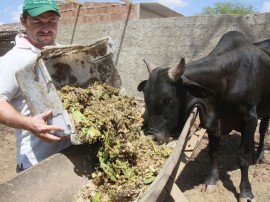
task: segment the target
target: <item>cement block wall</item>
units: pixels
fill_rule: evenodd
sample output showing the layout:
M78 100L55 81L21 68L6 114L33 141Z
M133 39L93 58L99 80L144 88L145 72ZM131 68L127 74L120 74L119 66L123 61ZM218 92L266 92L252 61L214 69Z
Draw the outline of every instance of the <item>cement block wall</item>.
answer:
M222 35L231 30L237 30L242 32L247 38L253 42L264 40L270 38L270 25L269 27L270 12L263 14L254 14L241 17L239 16L201 16L155 19L133 20L128 22L120 21L108 23L91 24L78 24L76 28L73 44L89 44L96 39L106 36L111 36L114 42L116 49L115 55L116 65L122 80L123 86L127 94L142 98L142 93L137 92L137 85L143 80L148 79L148 73L142 59L144 59L158 66L166 67L177 65L181 57L186 57L186 63L207 55L216 45L220 39ZM62 44L70 44L74 25L61 25L58 34L58 42Z

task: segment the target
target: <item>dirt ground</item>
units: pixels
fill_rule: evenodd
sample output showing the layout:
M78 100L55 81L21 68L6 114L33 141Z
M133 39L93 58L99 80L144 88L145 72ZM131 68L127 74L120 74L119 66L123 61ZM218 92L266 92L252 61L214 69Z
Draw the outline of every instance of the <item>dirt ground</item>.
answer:
M236 156L240 140L240 136L236 133L233 133L229 136L225 136L222 138L219 158L220 160L219 172L220 176L216 192L209 194L201 192L202 184L203 183L208 171L209 165L207 150L207 136L204 137L196 152L195 158L186 167L177 182L177 184L190 202L198 202L196 201L205 202L236 202L239 193L240 173L236 160ZM15 165L16 167L15 158L15 136L12 129L0 125L0 184L3 183L16 176ZM251 182L254 194L256 198L257 202L266 202L270 201L270 164L258 164L256 165L251 165L249 171L249 178ZM266 159L270 161L270 136L268 133L265 143L266 150L265 153Z
M240 143L240 135L235 132L230 135L223 136L221 142L219 158L219 179L217 189L214 193L210 194L201 191L203 187L204 180L208 173L209 169L209 162L207 144L208 143L207 134L204 137L196 151L194 161L190 161L182 173L177 182L177 184L190 202L198 202L196 201L205 202L236 202L239 196L240 174L240 170L237 163L237 158L238 147ZM249 168L249 179L251 183L252 189L257 202L270 202L270 163L266 163L262 164L251 165ZM270 161L270 134L267 134L265 145L265 156L266 160ZM256 133L255 141L258 143L258 133Z
M2 125L0 125L0 163L0 184L7 181L8 180L13 178L17 174L16 171L16 156L15 158L16 152L16 146L15 148L16 140L13 128L9 128Z

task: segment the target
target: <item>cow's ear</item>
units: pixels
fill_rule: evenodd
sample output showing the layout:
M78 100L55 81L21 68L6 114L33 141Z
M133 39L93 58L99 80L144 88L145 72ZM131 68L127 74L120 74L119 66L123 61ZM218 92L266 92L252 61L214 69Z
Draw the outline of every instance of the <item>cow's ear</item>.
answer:
M185 80L184 82L183 80L183 87L186 88L189 93L198 98L204 98L214 95L215 92L212 90L203 86L202 86L199 84L193 81L189 80Z
M145 85L147 81L148 80L146 80L142 81L138 86L137 89L140 93L141 92L144 90Z

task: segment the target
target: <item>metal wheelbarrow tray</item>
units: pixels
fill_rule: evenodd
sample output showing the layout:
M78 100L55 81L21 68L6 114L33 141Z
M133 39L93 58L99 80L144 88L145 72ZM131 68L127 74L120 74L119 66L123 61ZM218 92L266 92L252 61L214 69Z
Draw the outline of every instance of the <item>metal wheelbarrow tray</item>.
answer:
M83 86L93 81L98 81L106 83L116 88L121 88L121 81L117 70L114 65L114 54L113 56L114 46L111 37L105 37L107 38L100 39L89 45L75 45L59 47L48 47L42 50L36 61L20 71L16 72L16 78L23 92L26 101L33 116L41 113L51 108L53 115L52 119L47 120L49 125L59 125L65 128L65 132L55 132L55 135L64 136L70 135L75 136L73 127L58 95L56 89L61 87L67 84L71 84L77 86Z

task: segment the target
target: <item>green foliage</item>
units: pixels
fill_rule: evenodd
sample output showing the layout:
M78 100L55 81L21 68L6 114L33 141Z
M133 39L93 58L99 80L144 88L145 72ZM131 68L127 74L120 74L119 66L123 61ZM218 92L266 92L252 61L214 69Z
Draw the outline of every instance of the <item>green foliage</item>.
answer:
M92 198L92 202L97 202L101 201L101 193L99 192Z
M130 201L139 196L140 193L146 189L148 185L152 183L158 174L166 160L172 152L173 148L166 145L158 145L144 135L141 129L141 104L133 97L120 95L119 90L111 87L105 84L95 83L83 88L68 85L61 88L58 92L64 107L68 112L74 124L77 135L81 141L86 144L91 144L95 143L99 145L97 156L99 160L99 165L94 173L92 173L92 180L82 189L80 198L87 199L91 199L91 201Z
M256 12L252 9L252 6L246 6L240 3L235 3L227 2L221 3L223 2L217 2L219 3L215 3L213 7L209 6L204 7L202 10L202 12L197 14L198 15L220 15L224 14L229 15L241 15L241 16Z

